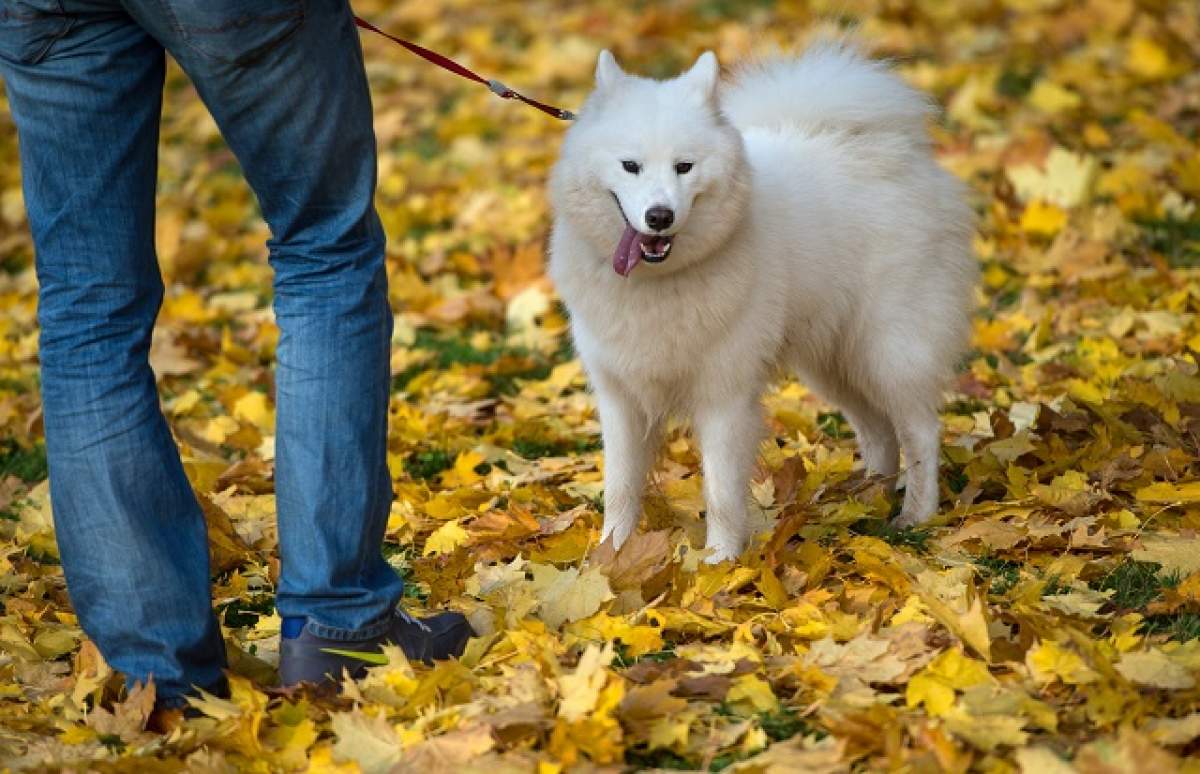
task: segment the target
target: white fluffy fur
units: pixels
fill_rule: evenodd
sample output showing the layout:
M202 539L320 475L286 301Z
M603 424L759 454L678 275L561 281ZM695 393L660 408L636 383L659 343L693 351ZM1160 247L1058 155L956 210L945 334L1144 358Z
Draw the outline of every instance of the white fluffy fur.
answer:
M970 251L971 216L961 185L934 162L925 129L930 103L880 65L837 42L816 45L798 58L780 58L744 68L725 89L718 84L716 58L708 52L684 75L662 82L626 75L607 51L598 60L595 89L568 134L550 185L555 214L549 271L569 309L574 340L598 399L605 451L605 537L620 545L638 524L644 487L667 415L690 417L701 445L711 561L737 557L745 546L749 480L764 427L760 399L772 376L786 369L842 410L855 430L866 467L872 474L895 475L901 447L907 464L907 486L900 523L923 523L937 511L941 391L965 345L976 265ZM611 256L625 226L613 193L634 227L649 234L643 215L650 206L669 206L675 213L673 250L662 264L640 263L626 279L614 272ZM623 170L623 160L641 163L640 175ZM689 174L676 174L679 160L695 163Z

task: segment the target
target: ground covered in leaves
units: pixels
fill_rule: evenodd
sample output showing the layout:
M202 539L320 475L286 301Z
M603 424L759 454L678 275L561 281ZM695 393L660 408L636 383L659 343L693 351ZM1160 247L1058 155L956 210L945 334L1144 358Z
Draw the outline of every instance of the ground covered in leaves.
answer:
M969 183L980 223L976 249L984 271L972 349L944 409L943 512L927 529L890 529L891 482L864 480L846 422L794 383L767 396L771 429L753 489L761 535L738 564L702 565L703 517L696 445L681 428L672 430L648 500L641 533L618 555L598 545L602 464L597 417L541 265L548 220L542 187L563 127L541 114L492 97L373 38L365 41L381 146L379 203L387 232L395 318L390 454L396 496L384 551L407 578L411 604L463 609L482 633L461 661L424 669L394 657L337 696L273 691L279 620L274 613L272 322L264 229L234 161L185 79L173 74L165 105L158 240L169 291L152 355L167 413L211 525L215 596L233 661L233 698L199 701L202 716L163 736L145 730L150 692L123 687L75 625L56 558L39 416L34 278L10 119L0 105L0 759L15 768L94 770L537 771L688 769L763 772L854 770L1084 772L1196 770L1200 743L1200 210L1200 5L1182 0L906 0L483 3L427 0L357 8L377 21L552 101L575 107L585 94L598 48L611 45L632 70L669 75L710 47L728 64L771 42L793 45L819 22L848 26L946 107L934 134L941 161Z

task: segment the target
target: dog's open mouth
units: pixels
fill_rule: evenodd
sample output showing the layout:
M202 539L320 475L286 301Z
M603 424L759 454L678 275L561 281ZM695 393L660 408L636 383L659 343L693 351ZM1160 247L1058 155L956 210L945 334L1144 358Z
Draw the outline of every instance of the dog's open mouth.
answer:
M666 236L643 234L627 224L623 235L613 255L613 269L623 277L628 276L639 262L643 260L649 263L658 263L664 261L669 255L672 245L672 237Z

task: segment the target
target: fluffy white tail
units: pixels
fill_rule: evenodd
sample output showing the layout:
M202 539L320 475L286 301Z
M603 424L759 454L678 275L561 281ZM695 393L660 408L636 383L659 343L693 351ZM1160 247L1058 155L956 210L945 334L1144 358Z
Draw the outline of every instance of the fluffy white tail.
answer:
M894 75L884 63L868 59L847 41L835 39L817 42L797 57L773 57L741 67L722 92L721 101L725 113L733 124L742 131L752 128L796 130L811 133L834 131L901 133L922 144L927 142L926 120L933 107L927 98Z

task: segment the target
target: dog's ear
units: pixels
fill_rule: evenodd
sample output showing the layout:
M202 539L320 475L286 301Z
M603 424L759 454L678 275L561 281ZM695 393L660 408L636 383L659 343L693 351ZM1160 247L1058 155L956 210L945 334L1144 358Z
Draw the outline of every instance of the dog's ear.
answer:
M688 71L682 75L681 79L688 83L705 99L712 99L715 95L719 72L719 65L716 55L711 51L707 51L702 54Z
M600 52L597 63L595 74L596 87L601 90L609 89L626 75L619 65L611 51L605 49Z

